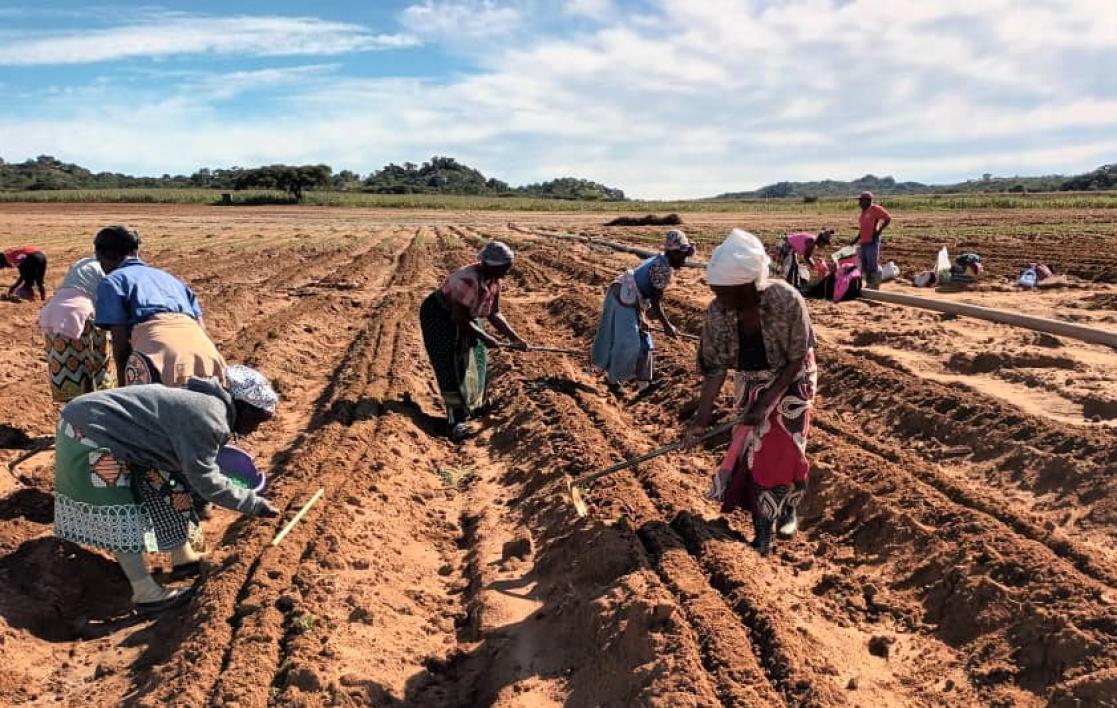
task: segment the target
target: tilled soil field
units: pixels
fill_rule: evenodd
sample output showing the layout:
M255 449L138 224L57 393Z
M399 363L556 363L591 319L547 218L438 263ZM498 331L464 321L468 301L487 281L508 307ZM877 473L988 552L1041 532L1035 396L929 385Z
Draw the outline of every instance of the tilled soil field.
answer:
M273 377L284 400L279 417L246 442L271 477L269 494L289 516L321 486L326 498L276 549L268 544L283 520L242 519L221 510L206 525L207 565L192 603L152 621L128 614L128 584L108 557L52 538L52 457L42 452L0 479L0 703L84 705L411 705L418 706L1117 705L1117 356L1101 348L994 325L871 303L811 304L819 336L820 392L811 440L812 478L800 534L763 559L749 549L750 522L738 515L722 518L703 494L725 444L659 458L593 486L590 518L576 519L564 496L563 475L588 472L673 441L695 406L694 344L658 338L661 384L643 396L614 396L582 357L501 352L492 355L492 406L479 436L458 447L445 440L440 402L416 323L419 303L447 272L470 261L485 238L505 238L520 255L502 300L508 318L532 343L589 350L605 285L636 258L548 237L561 231L647 244L656 229L603 229L597 217L308 209L14 206L0 212L4 246L33 243L47 250L55 283L103 224L125 222L142 230L147 259L189 281L199 291L211 333L228 360L255 365ZM34 305L0 303L0 330L8 344L0 360L0 463L7 463L51 437L56 416L45 382ZM1065 288L1023 295L995 287L942 296L1115 328L1117 255L1111 247L1076 261ZM686 270L666 301L676 323L696 332L709 297L698 270ZM687 227L709 244L735 220L768 236L790 224L739 215L687 215ZM1027 261L1033 231L1001 213L997 250ZM937 240L899 238L894 252L913 262L932 261ZM987 248L995 276L1013 271Z

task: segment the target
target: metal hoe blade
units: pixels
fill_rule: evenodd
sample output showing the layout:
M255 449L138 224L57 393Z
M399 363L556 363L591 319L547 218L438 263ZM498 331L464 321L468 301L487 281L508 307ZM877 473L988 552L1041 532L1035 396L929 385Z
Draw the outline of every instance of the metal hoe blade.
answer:
M576 513L579 518L583 518L589 515L589 509L584 497L582 487L575 483L573 478L567 476L565 482L567 489L569 500L574 508Z

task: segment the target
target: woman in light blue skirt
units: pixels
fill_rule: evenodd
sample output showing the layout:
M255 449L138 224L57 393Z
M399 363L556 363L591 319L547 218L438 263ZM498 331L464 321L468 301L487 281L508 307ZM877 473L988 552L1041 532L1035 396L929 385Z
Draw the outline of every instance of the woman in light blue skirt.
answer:
M606 371L610 386L615 388L622 382L637 379L639 391L645 389L654 378L654 341L649 331L647 316L649 312L660 321L666 334L671 337L677 336L677 331L663 311L661 305L663 294L673 281L674 271L682 267L696 250L681 230L671 230L666 234L663 252L646 260L636 268L625 271L615 279L608 289L592 351L592 360L595 366Z

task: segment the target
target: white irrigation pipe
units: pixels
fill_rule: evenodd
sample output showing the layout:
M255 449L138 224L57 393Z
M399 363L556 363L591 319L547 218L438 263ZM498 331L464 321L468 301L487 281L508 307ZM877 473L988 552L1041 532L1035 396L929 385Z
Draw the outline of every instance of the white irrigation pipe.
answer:
M909 306L1015 326L1111 347L1117 350L1117 332L1044 318L969 304L870 289L863 289L861 295L863 299L897 305Z

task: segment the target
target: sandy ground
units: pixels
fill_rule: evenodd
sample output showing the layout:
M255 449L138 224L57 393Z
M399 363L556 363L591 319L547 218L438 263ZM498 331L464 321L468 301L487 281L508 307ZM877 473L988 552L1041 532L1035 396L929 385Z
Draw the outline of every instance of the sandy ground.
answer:
M442 409L416 325L418 304L449 270L469 261L485 237L504 237L521 255L503 297L508 318L534 343L589 349L605 284L636 259L547 237L556 230L648 243L655 229L603 229L600 215L505 214L270 208L6 205L0 212L0 241L44 247L55 283L103 224L123 222L140 228L148 259L191 282L201 297L211 332L228 360L258 366L274 378L284 400L279 417L246 443L273 479L269 493L289 516L321 485L327 497L277 549L267 545L282 520L241 519L221 510L206 526L209 561L193 602L154 621L127 614L127 583L106 556L51 538L52 455L39 454L0 481L0 703L77 705L616 705L1114 705L1117 683L1117 356L1102 348L987 323L871 303L811 304L818 332L821 391L810 445L814 467L801 533L764 560L749 549L749 520L722 516L703 495L723 447L671 455L601 481L591 492L592 515L578 520L564 499L562 477L593 470L672 441L695 404L694 344L659 338L662 385L643 397L614 397L582 358L501 352L493 356L492 407L479 436L458 447L442 439ZM929 234L905 236L887 247L908 273L929 265L942 241L986 254L992 277L977 290L943 296L1117 329L1117 252L1034 237L1036 222L1057 224L1052 213L927 214ZM6 463L54 433L34 306L0 303L0 331L8 345L0 358L0 463ZM708 245L732 223L772 236L795 225L793 216L685 215L688 229ZM1072 277L1065 288L1021 295L1000 282L1036 256L1053 261ZM665 306L679 325L696 332L708 297L697 271L685 271ZM934 235L976 222L1000 235L985 247Z

